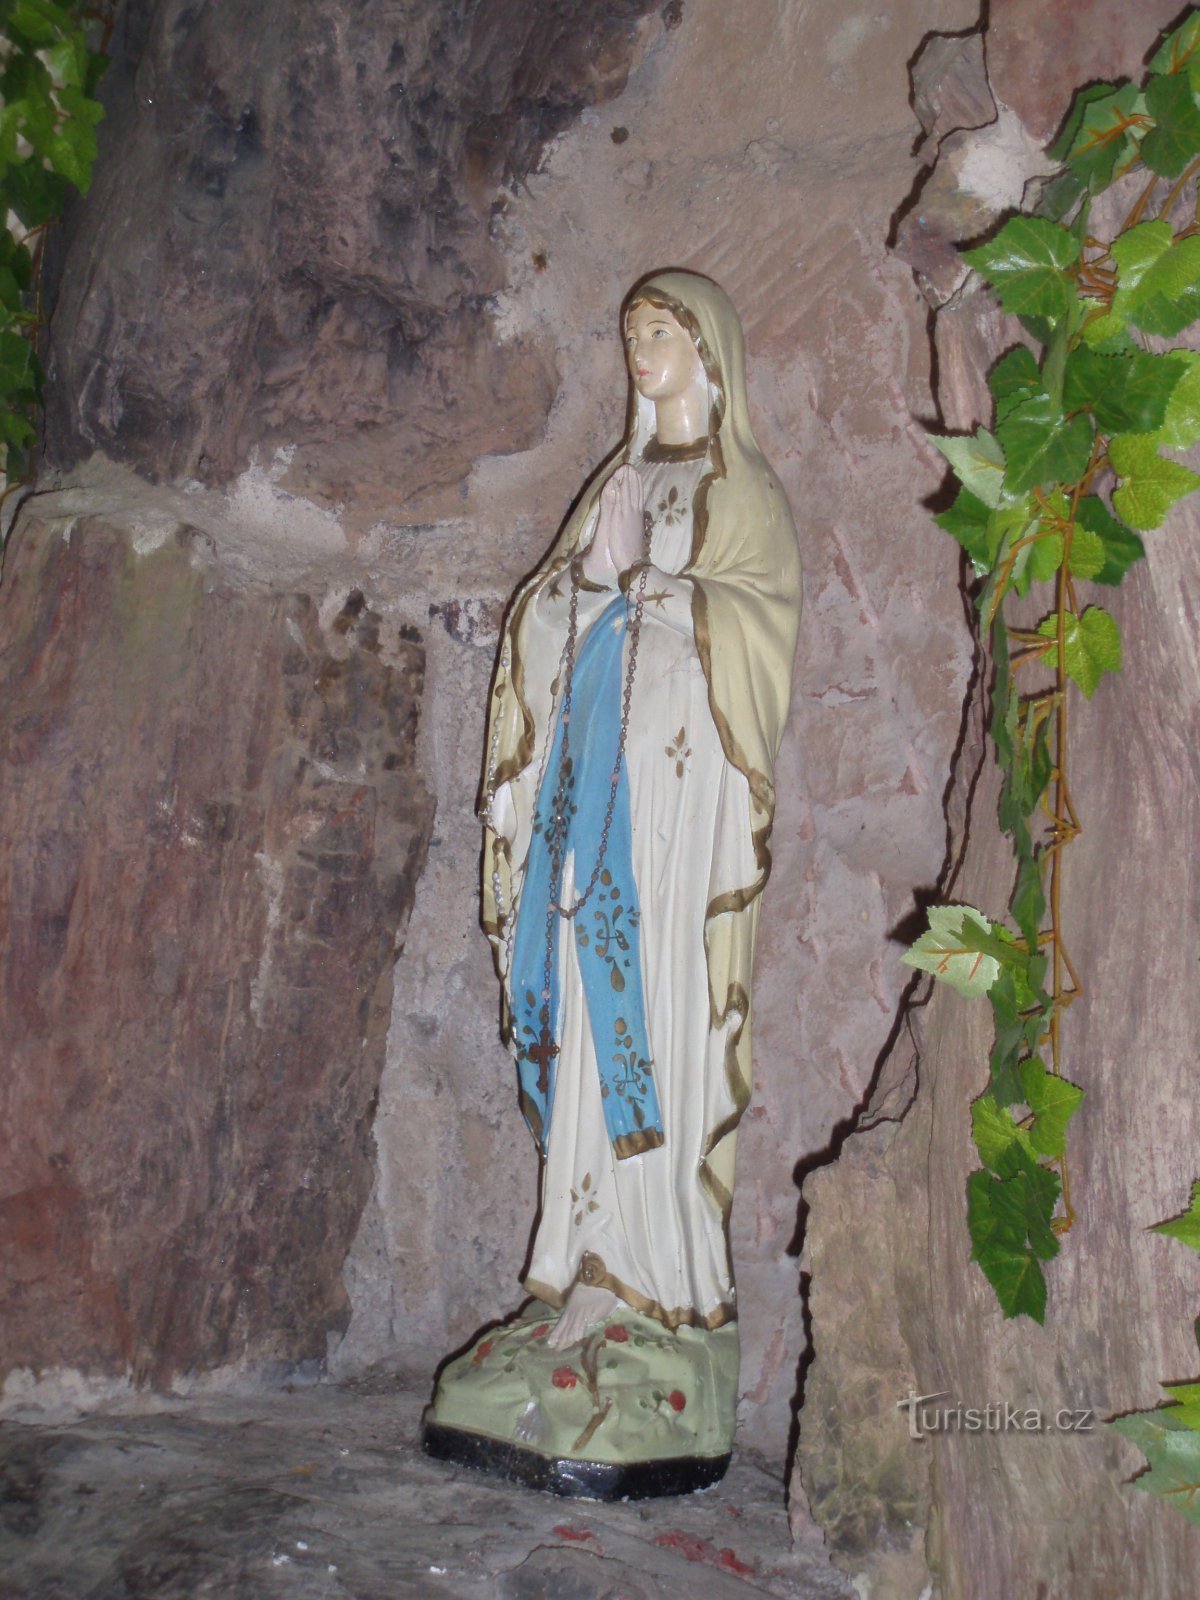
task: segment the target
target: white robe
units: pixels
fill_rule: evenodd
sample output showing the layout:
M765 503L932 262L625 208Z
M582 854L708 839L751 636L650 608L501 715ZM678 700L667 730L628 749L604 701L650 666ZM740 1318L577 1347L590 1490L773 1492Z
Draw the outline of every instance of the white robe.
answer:
M636 462L651 523L650 559L625 755L631 803L633 868L640 901L643 981L650 1050L665 1134L662 1147L617 1161L606 1133L597 1067L573 937L559 940L562 1026L541 1204L526 1283L530 1292L557 1305L578 1280L608 1286L629 1304L672 1327L684 1323L714 1327L735 1317L734 1292L723 1211L698 1177L711 1135L738 1111L725 1074L726 1033L740 1018L713 1027L704 941L705 911L712 898L755 878L747 779L727 761L710 709L708 688L693 636L690 580L680 575L692 552L692 498L705 462L701 459ZM537 629L556 669L566 635L569 577L544 584L534 603ZM578 596L579 644L617 591L582 588ZM555 725L551 717L537 763L515 798L528 815ZM593 937L602 911L590 904L579 915ZM577 892L567 859L564 888L570 900Z

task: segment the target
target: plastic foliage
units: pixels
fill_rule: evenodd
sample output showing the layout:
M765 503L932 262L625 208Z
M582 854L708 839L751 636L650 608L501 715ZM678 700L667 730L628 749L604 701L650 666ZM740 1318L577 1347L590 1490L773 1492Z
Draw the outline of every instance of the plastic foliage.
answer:
M1200 1383L1163 1385L1168 1400L1155 1409L1130 1413L1109 1422L1107 1426L1133 1441L1146 1456L1148 1467L1132 1480L1136 1489L1157 1494L1181 1511L1190 1521L1200 1526ZM1180 1216L1157 1225L1151 1230L1180 1240L1194 1250L1200 1250L1200 1180L1194 1184L1189 1209ZM1200 1344L1200 1318L1194 1328Z
M1079 93L1049 154L1059 165L1030 212L1013 215L985 243L961 253L1020 326L1020 337L990 371L993 424L972 434L932 438L952 469L958 493L935 521L963 547L976 578L976 601L993 668L990 734L1003 779L998 821L1013 843L1016 875L1006 923L966 906L934 906L925 932L901 959L968 995L987 995L996 1023L986 1089L972 1107L972 1133L982 1166L967 1181L971 1251L1007 1315L1044 1320L1047 1266L1073 1220L1065 1139L1083 1091L1063 1076L1063 1016L1083 989L1063 938L1063 856L1081 828L1069 785L1069 735L1079 696L1089 701L1122 663L1121 631L1101 598L1144 554L1143 539L1200 480L1176 455L1200 440L1200 354L1169 345L1200 319L1200 238L1196 180L1200 165L1200 12L1194 11L1156 49L1143 84L1095 84ZM1152 1413L1157 1466L1184 1453L1200 1478L1200 1433L1179 1442L1200 1416L1200 1389L1188 1406ZM1129 207L1114 230L1093 227L1100 195L1118 183ZM1010 600L1045 595L1045 615L1030 627L1009 620Z
M0 227L0 476L5 482L3 499L29 479L39 434L38 423L42 378L37 346L43 321L39 281L46 231L59 216L71 189L87 194L96 152L96 126L104 114L94 92L108 58L90 47L89 39L110 29L113 6L87 6L75 0L0 0L0 216L7 224Z

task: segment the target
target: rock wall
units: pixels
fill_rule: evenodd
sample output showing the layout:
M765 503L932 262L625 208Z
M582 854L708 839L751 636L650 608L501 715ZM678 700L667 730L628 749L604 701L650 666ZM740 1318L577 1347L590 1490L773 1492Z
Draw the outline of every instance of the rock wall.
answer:
M131 3L95 187L64 236L51 354L49 426L54 471L27 507L15 546L39 605L53 606L66 581L59 531L82 562L96 545L135 588L167 563L181 598L97 610L116 661L144 613L183 651L145 681L155 723L131 730L105 705L90 736L139 779L122 815L132 837L153 837L162 767L183 739L231 759L261 675L256 649L285 651L294 621L313 667L255 735L270 752L323 730L319 662L377 627L376 671L423 654L424 688L405 679L400 777L378 771L389 709L366 693L345 716L371 759L311 753L309 773L376 787L375 815L410 816L410 833L377 840L371 870L392 883L408 863L411 900L345 897L353 940L370 924L378 961L344 983L310 962L319 995L307 1025L280 1000L259 1026L249 982L222 993L267 1064L322 1018L321 1062L361 1119L330 1124L303 1084L263 1101L262 1143L294 1135L307 1154L266 1203L204 1096L188 1102L192 1141L162 1148L162 1193L202 1181L196 1214L252 1215L276 1285L303 1259L315 1280L286 1340L260 1304L225 1344L183 1332L172 1346L139 1301L125 1331L43 1337L68 1289L49 1280L38 1317L7 1348L7 1363L171 1379L259 1352L296 1360L326 1349L341 1374L385 1360L425 1383L437 1358L514 1302L536 1194L536 1165L497 1033L497 990L475 911L478 835L473 815L487 686L502 603L544 550L586 475L618 438L626 395L615 311L635 278L667 263L708 271L730 290L747 326L755 426L791 497L803 547L806 603L756 984L756 1098L744 1125L733 1237L743 1306L743 1439L783 1462L806 1335L798 1279L798 1178L865 1098L905 984L888 935L938 873L946 850L943 804L971 662L957 579L921 505L942 474L918 422L931 410L927 305L884 239L917 171L906 65L929 30L971 28L975 0L901 0L885 8L825 0L676 0L664 7L534 3L244 8ZM151 925L140 897L71 901L68 941L99 948L101 922L130 930L111 950L107 988L57 989L37 1047L47 1059L74 1030L108 1038L153 980L140 955ZM253 839L224 877L216 842L177 846L221 904L243 906L236 931L207 910L187 918L190 941L240 974L260 972L275 888ZM80 1214L101 1235L116 1231L125 1206L120 1117L98 1103L86 1130L108 1177L81 1190ZM319 1263L298 1252L282 1196L331 1191L360 1139L374 1176L345 1183ZM23 1106L14 1130L42 1164L5 1166L3 1193L41 1219L53 1113ZM29 764L24 811L0 830L29 859L63 805L45 754ZM167 1049L127 1029L100 1081L134 1104ZM177 1273L202 1301L249 1273L219 1237ZM392 987L386 1055L361 1050L357 1008L386 1005ZM189 1086L204 1048L180 1036L178 1073ZM199 771L185 792L185 810L224 790ZM289 812L307 804L294 766L277 803ZM170 1110L156 1101L139 1132L152 1145ZM221 692L193 695L181 686L220 669ZM346 635L334 627L355 592L364 604ZM37 703L34 686L10 703L15 724ZM16 620L32 605L4 584ZM43 671L74 659L58 641ZM213 619L240 616L234 643Z
M1196 908L1195 868L1178 847L1197 830L1197 658L1192 611L1200 514L1187 502L1147 542L1148 554L1112 602L1125 639L1126 665L1073 720L1072 794L1086 830L1065 856L1067 942L1087 990L1065 1019L1065 1072L1088 1092L1069 1139L1071 1197L1078 1216L1050 1270L1046 1326L1004 1321L989 1286L969 1260L964 1184L976 1163L967 1108L985 1083L991 1011L940 989L908 1011L856 1132L836 1161L805 1182L814 1359L807 1386L793 1503L811 1507L838 1557L867 1593L899 1600L935 1592L946 1600L1025 1593L1046 1600L1181 1596L1194 1588L1195 1532L1167 1503L1128 1487L1142 1456L1102 1427L1103 1418L1156 1404L1162 1383L1193 1376L1199 1274L1193 1257L1143 1230L1183 1209L1196 1171L1195 1097L1188 1086L1200 1035L1190 976ZM1015 334L985 293L967 287L947 245L968 216L980 230L1037 167L1032 150L1053 132L1080 80L1137 75L1153 32L1173 19L1173 6L1037 7L1016 3L992 8L985 44L997 122L971 135L944 128L939 161L897 229L897 248L914 263L937 314L941 412L950 428L969 429L990 415L983 376ZM994 822L998 795L976 684L948 799L955 896L992 911L1008 903L1013 859ZM940 1396L940 1406L1037 1408L1052 1424L1062 1408L1092 1416L1087 1432L944 1432L913 1441L897 1402L908 1394ZM969 69L946 56L945 103L979 105L963 88Z
M439 500L446 536L463 545L458 606L448 610L429 535L393 526L376 530L378 560L409 558L409 584L425 584L440 623L429 631L430 765L439 787L439 823L397 978L396 1007L376 1129L380 1173L348 1271L355 1316L334 1363L342 1371L396 1352L416 1370L515 1301L536 1192L536 1159L512 1097L512 1072L496 1039L497 993L488 955L476 932L474 795L480 772L480 725L500 602L540 555L585 476L620 434L625 392L614 314L628 286L655 263L690 265L715 275L731 292L746 322L755 426L789 493L800 531L806 599L791 718L777 774L779 810L756 969L756 1098L743 1124L733 1232L743 1341L743 1439L783 1460L806 1337L797 1263L797 1165L822 1148L863 1096L889 1032L906 975L888 952L887 931L911 909L913 885L932 883L945 850L942 804L969 666L958 585L919 505L942 474L914 419L930 405L926 309L904 268L883 247L892 211L913 180L905 62L947 9L922 3L872 11L821 6L689 3L680 23L653 42L621 95L565 133L506 213L498 235L511 278L496 311L504 335L545 340L563 377L544 443L533 452L480 462L460 497Z
M310 597L246 592L228 583L201 534L182 525L155 547L132 548L125 528L94 517L54 523L34 516L23 527L3 584L5 693L0 734L6 777L0 864L5 1070L0 1091L3 1138L0 1279L6 1369L66 1366L154 1383L227 1364L320 1361L350 1312L339 1275L372 1178L371 1128L388 1032L391 968L425 858L434 807L413 760L425 655L355 596L323 624Z

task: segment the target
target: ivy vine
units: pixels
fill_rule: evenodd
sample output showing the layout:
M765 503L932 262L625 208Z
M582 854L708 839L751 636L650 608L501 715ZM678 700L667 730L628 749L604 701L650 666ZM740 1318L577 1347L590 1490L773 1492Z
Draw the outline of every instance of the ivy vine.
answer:
M94 92L108 60L105 54L116 4L88 5L79 0L0 0L0 220L0 313L0 506L31 477L37 441L42 378L38 347L44 324L40 273L47 232L60 215L70 189L87 194L96 153L96 126L104 114Z
M972 434L934 438L957 478L957 497L935 520L963 546L977 579L976 601L992 667L990 735L1003 779L998 821L1013 843L1016 869L1008 923L961 904L933 907L925 931L902 959L968 996L987 994L996 1023L987 1086L971 1108L972 1135L982 1165L967 1180L967 1209L972 1252L1007 1315L1045 1320L1047 1264L1073 1220L1065 1135L1084 1092L1063 1075L1063 1018L1083 987L1063 937L1063 855L1082 827L1071 793L1068 744L1078 693L1090 701L1105 675L1121 669L1122 643L1117 621L1085 586L1116 586L1145 551L1141 535L1160 526L1173 504L1200 486L1200 478L1172 454L1200 442L1200 354L1171 344L1200 318L1200 235L1196 181L1200 166L1200 12L1192 11L1153 54L1143 83L1094 84L1079 92L1049 155L1058 167L1030 209L1010 217L987 243L961 252L1025 332L989 373L995 421ZM1032 615L1031 595L1046 594L1046 613L1032 626L1012 620L1014 598ZM1190 1404L1200 1424L1200 1388Z
M1155 1409L1130 1413L1106 1424L1138 1445L1147 1458L1148 1468L1134 1479L1134 1488L1160 1495L1194 1523L1200 1526L1200 1382L1163 1386L1169 1400ZM1176 1238L1194 1250L1200 1251L1200 1180L1193 1185L1190 1208L1179 1217L1156 1225L1152 1231ZM1193 1327L1200 1345L1200 1317Z

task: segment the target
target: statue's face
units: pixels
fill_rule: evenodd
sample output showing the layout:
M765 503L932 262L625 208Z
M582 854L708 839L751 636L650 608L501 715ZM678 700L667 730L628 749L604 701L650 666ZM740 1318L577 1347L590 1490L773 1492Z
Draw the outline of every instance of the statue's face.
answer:
M626 355L632 381L641 395L655 402L673 399L683 394L697 382L706 382L700 356L691 338L670 311L646 302L634 304L626 319L625 337Z

